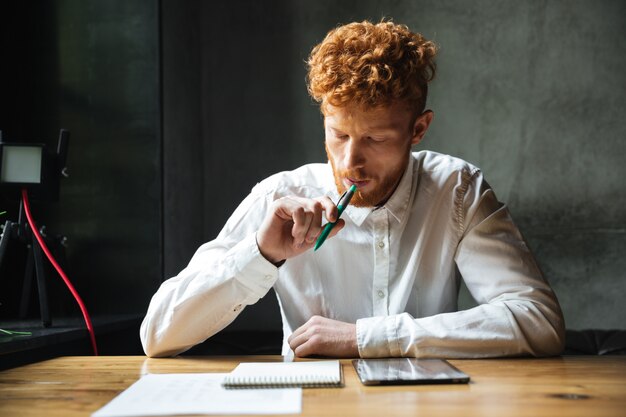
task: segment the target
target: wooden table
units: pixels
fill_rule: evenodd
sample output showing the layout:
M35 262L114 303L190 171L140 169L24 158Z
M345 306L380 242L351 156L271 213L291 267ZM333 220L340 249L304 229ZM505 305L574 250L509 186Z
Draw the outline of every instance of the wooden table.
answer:
M345 388L303 389L303 416L374 416L378 417L417 416L626 416L626 357L567 356L547 359L528 359L451 360L450 362L471 376L471 384L465 385L367 387L360 384L349 360L344 361ZM229 372L241 361L281 361L280 356L212 357L182 357L170 359L152 359L140 356L85 357L62 357L0 372L0 416L89 416L146 373L215 372Z

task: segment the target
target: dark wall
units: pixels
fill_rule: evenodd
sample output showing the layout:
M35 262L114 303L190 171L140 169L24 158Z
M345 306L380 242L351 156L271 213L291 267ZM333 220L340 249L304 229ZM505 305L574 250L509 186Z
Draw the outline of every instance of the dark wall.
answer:
M294 109L288 99L293 58L288 36L293 30L287 1L258 2L253 0L215 3L192 1L166 1L162 3L163 19L163 79L165 187L165 236L179 236L174 241L166 237L165 276L173 275L185 265L196 248L217 233L240 201L259 180L275 172L296 167L301 158L291 158L292 143L288 139L294 135Z
M271 173L314 161L325 161L322 125L318 110L307 95L304 82L306 58L311 48L335 25L356 20L390 18L434 39L440 45L439 72L431 88L429 107L435 111L435 121L420 148L453 154L480 166L501 200L507 203L561 301L569 328L622 328L626 315L620 305L626 294L626 210L626 189L623 185L626 125L621 116L626 110L626 47L624 43L626 7L621 1L583 2L395 1L308 1L262 2L237 0L218 4L164 1L164 104L166 145L194 155L165 167L190 178L194 186L185 197L166 205L171 227L191 228L191 240L180 234L167 244L185 249L166 254L166 276L171 276L184 266L199 243L214 238L229 214L255 182ZM177 62L179 72L192 77L181 81L173 71L169 83L184 82L191 93L176 95L177 103L189 107L188 117L202 141L168 133L168 63L168 37L172 49L186 58ZM267 303L237 321L234 327L254 329L265 324L279 328L273 304ZM168 21L175 10L189 15L177 23L182 35L168 29ZM465 291L459 300L464 308L474 303ZM193 160L193 175L185 166ZM188 210L195 217L184 218Z
M301 159L292 157L292 152L295 120L292 102L285 98L290 96L292 52L288 37L293 30L288 0L267 2L249 1L225 2L169 1L162 1L163 39L164 188L165 277L171 277L184 267L200 244L214 238L237 205L258 181L275 172L298 167ZM274 294L270 293L256 305L246 309L230 329L280 329L280 319Z
M481 166L502 201L506 201L561 300L569 328L621 328L626 318L620 301L626 296L626 222L624 177L626 89L624 2L549 2L375 1L287 0L264 2L237 0L225 2L150 0L132 2L62 1L52 2L2 2L0 8L0 125L6 140L41 141L54 145L60 127L72 131L69 162L71 177L62 183L60 203L34 206L35 216L54 233L67 234L69 273L93 312L143 312L162 278L172 276L186 264L199 244L215 237L230 213L256 182L274 172L325 159L320 112L307 95L304 82L306 55L330 28L349 21L390 17L435 40L440 46L438 75L431 89L429 104L437 116L421 148L454 154ZM248 329L280 328L275 301L271 296L245 312L233 328ZM2 199L0 210L9 209L8 217L17 216L15 203ZM59 309L72 310L72 300L58 299ZM463 292L460 304L468 307L473 301Z
M143 313L162 275L161 164L159 68L159 13L157 1L128 2L124 1L67 1L48 2L2 2L0 6L0 128L4 133L4 140L44 142L55 149L59 128L67 128L71 133L68 162L70 177L62 182L60 202L33 204L33 213L39 224L47 225L49 233L67 235L68 273L92 314L111 313ZM52 310L61 314L78 314L78 310L55 274L51 278ZM5 218L17 219L17 205L2 194L0 212L5 206L10 210ZM22 271L11 276L3 269L2 282L22 280L23 266L17 265L10 269ZM5 291L0 296L13 299L16 295Z

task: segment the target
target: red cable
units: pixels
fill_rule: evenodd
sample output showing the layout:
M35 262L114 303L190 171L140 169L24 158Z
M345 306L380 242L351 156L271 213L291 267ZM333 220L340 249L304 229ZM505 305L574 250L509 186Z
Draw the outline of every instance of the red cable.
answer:
M43 251L61 277L79 305L89 333L94 354L94 356L98 356L97 348L94 330L86 307L81 298L60 266L58 264L50 252L33 221L31 214L27 191L26 189L22 189L22 198L27 219L31 229Z

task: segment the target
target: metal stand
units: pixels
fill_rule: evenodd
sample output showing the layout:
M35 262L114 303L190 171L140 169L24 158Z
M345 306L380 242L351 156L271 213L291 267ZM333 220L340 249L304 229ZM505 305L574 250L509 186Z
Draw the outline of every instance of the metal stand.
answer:
M9 246L9 241L18 241L27 245L28 250L24 276L19 316L20 319L24 319L28 311L33 278L33 266L34 266L39 302L41 320L43 327L50 327L52 324L49 307L45 267L43 259L43 252L35 238L32 231L29 226L25 221L25 215L22 201L20 207L18 222L6 221L3 232L0 239L0 267Z

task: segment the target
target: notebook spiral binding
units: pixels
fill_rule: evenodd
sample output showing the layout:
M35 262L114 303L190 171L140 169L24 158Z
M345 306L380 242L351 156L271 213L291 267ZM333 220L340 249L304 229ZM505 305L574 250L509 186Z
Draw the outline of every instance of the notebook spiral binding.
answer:
M275 388L298 387L315 388L320 387L337 387L342 385L342 381L338 381L334 378L322 377L318 375L301 375L297 376L254 376L250 377L240 376L226 376L222 383L225 388L234 389L259 388Z

